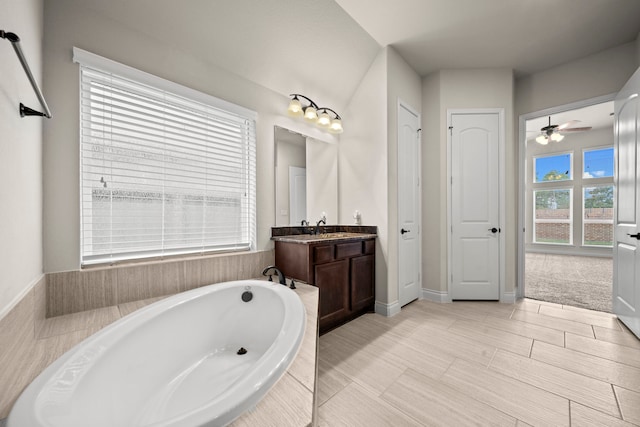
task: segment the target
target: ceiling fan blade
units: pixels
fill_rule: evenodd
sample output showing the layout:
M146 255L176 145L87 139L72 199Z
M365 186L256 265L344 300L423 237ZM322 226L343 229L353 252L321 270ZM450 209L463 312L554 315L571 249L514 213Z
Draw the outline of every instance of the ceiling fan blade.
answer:
M576 124L582 122L579 120L572 120L558 126L559 131L560 130L564 130Z
M590 127L585 127L567 128L563 129L562 132L577 132L588 131L592 129L592 127L588 126Z

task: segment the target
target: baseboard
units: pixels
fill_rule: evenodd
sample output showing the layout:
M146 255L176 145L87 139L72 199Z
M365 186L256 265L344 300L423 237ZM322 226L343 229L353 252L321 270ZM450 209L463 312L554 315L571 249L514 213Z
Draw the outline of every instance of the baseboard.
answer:
M439 291L428 289L422 288L421 293L421 299L425 299L431 301L441 303L451 303L452 301L447 291Z
M503 292L501 299L500 297L500 302L502 303L511 304L515 303L516 299L516 295L514 290L510 292Z
M6 306L0 310L0 320L2 319L14 308L24 299L45 276L46 275L42 274L35 279L26 287Z
M400 313L401 307L398 301L396 301L390 304L380 302L376 301L375 304L375 312L386 317L390 317Z

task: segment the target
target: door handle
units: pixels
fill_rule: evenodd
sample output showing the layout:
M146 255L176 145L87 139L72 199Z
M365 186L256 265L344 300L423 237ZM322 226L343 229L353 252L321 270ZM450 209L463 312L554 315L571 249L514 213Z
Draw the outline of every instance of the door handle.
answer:
M488 231L490 231L495 234L496 233L500 231L502 231L498 228L493 227L493 228L488 229Z
M632 238L637 238L635 239L640 240L640 233L635 233L637 234L629 234L627 235L631 237Z
M403 236L406 232L407 233L411 231L410 230L406 230L403 228L402 227L401 231L400 231Z

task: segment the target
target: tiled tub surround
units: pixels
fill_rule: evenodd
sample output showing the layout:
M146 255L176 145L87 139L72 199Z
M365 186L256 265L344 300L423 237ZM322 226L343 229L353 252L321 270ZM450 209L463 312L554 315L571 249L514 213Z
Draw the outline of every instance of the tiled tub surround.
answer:
M0 419L7 417L14 402L25 387L45 368L73 346L105 326L134 311L161 298L157 297L138 301L126 302L111 306L45 319L43 309L38 309L38 298L44 308L45 283L43 279L0 323ZM316 382L317 313L318 289L298 282L296 291L305 305L307 316L305 336L298 355L287 372L256 407L234 422L233 426L275 425L290 426L311 426L314 413L314 401Z
M214 283L259 277L264 267L274 263L274 251L263 251L259 252L242 252L220 255L185 258L169 261L163 261L98 268L47 274L46 317L51 317L105 307L172 294Z

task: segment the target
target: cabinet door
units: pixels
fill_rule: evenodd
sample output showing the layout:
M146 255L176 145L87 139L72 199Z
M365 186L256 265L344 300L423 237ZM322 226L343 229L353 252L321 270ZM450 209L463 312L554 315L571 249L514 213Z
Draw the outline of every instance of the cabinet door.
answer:
M315 266L315 284L319 289L319 313L320 329L324 330L338 323L348 316L349 312L349 260L345 259Z
M363 309L372 305L375 299L375 255L365 255L367 256L356 257L351 259L351 310L355 311Z

